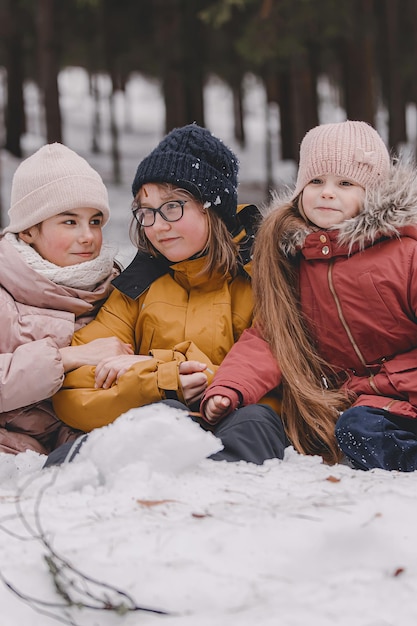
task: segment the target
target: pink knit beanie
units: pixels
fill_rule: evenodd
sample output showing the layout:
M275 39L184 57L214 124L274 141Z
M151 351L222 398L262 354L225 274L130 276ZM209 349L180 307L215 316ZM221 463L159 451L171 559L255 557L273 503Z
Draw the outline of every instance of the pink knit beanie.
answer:
M300 159L296 187L293 195L294 199L314 177L329 174L345 177L366 188L373 186L383 179L388 173L390 166L390 157L387 149L382 139L375 129L365 122L359 121L345 121L345 122L320 125L307 132L301 144L300 151Z
M11 205L8 211L10 222L3 232L18 233L60 213L77 208L92 208L101 211L103 215L103 225L108 221L110 214L107 190L100 176L83 158L67 147L58 143L52 143L44 146L20 164L13 177L11 193Z

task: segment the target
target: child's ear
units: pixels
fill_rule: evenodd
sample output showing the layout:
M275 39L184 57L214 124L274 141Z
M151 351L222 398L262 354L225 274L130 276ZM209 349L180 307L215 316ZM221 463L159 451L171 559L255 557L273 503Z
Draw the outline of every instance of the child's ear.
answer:
M34 240L34 234L31 228L24 230L18 233L18 238L28 244L32 244Z

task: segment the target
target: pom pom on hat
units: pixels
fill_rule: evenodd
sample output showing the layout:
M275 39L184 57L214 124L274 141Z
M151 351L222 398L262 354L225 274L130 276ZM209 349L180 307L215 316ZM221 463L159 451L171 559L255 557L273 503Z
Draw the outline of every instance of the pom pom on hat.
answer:
M308 131L301 144L300 151L300 159L297 180L293 198L297 197L308 183L314 178L318 176L329 174L345 177L366 188L373 186L382 180L388 173L390 166L390 157L387 149L381 137L373 127L362 121L347 121L339 123L323 124Z
M103 225L109 220L110 212L107 190L99 174L88 164L86 160L70 149L60 143L46 144L19 165L13 177L11 193L11 205L8 211L10 222L3 232L18 233L60 213L78 208L92 208L101 211L103 215Z
M208 130L195 124L192 124L172 130L158 145L138 166L132 186L132 191L134 198L142 186L147 183L170 183L187 190L218 213L228 226L232 224L236 215L237 205L237 179L239 163L237 158L231 150Z

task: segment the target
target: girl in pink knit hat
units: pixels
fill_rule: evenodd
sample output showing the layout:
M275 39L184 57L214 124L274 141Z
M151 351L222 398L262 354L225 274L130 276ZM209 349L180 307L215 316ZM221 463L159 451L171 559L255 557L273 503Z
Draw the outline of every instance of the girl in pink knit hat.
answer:
M108 245L102 245L102 228L109 218L109 210L107 190L99 174L79 155L61 144L51 144L43 147L19 165L13 178L9 216L10 222L0 239L0 306L2 313L0 335L0 452L17 453L30 449L45 454L66 441L76 438L79 433L63 424L55 417L49 397L61 387L65 373L84 364L95 364L108 354L131 354L131 348L114 337L99 340L85 346L69 346L73 333L93 318L111 291L111 280L120 273L114 262L114 252Z
M326 462L334 463L346 457L354 468L411 471L417 470L417 175L413 165L402 162L392 162L381 138L371 126L358 120L318 126L307 133L301 145L299 170L295 190L286 202L276 196L257 234L253 264L256 326L245 332L229 353L203 398L201 408L207 422L215 423L239 406L253 403L275 386L281 398L281 414L289 439L296 450L304 454L320 454Z

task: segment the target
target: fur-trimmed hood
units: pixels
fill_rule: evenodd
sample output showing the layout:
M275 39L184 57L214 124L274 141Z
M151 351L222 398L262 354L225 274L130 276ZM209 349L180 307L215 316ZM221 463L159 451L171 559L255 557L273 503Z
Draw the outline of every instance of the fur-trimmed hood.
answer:
M392 162L388 176L379 186L367 191L363 210L355 217L346 221L341 224L330 229L339 231L339 243L349 249L362 249L382 238L399 237L404 227L417 226L417 168L415 163L410 160L400 159ZM291 224L282 238L280 245L286 256L293 256L303 247L306 237L316 230L299 215L295 214ZM287 189L281 194L275 193L265 212L267 214L275 210L288 210L293 195L292 190Z

